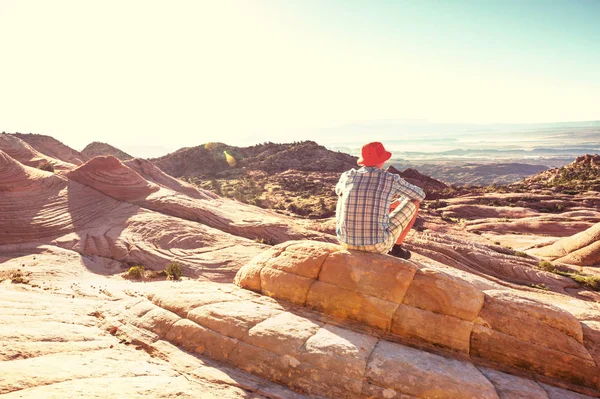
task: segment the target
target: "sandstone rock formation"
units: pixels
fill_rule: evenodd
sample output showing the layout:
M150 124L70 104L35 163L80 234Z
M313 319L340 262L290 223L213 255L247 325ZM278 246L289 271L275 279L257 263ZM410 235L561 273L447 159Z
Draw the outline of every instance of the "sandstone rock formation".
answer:
M79 165L88 159L81 153L71 148L54 138L50 136L39 134L30 134L16 133L12 135L25 142L38 151L46 155L64 162L76 165Z
M28 144L16 136L9 134L0 134L0 151L2 151L11 157L25 165L34 167L40 169L51 171L55 170L59 172L67 171L75 167L75 165L70 163L64 162L58 159L53 158L38 151Z
M123 162L111 156L98 157L80 165L66 163L69 151L50 151L55 143L45 140L26 142L11 135L2 135L0 153L0 356L1 364L0 394L7 397L184 397L276 399L331 398L581 398L599 395L600 333L600 295L568 277L540 269L539 262L545 258L560 263L572 255L590 260L600 218L600 200L595 192L572 194L547 192L470 194L427 203L405 244L414 254L411 263L383 255L340 250L333 235L332 220L302 222L200 190L169 176L148 161L135 159ZM183 265L184 281L163 281L155 275L139 283L122 278L123 272L136 263L157 271L173 260ZM283 149L303 154L314 146L305 143L296 147L266 144L249 150L269 168ZM45 170L45 162L57 165L53 173ZM260 294L230 284L237 271L236 283ZM503 246L508 242L522 252Z
M194 356L164 341L148 341L154 335L132 325L110 329L109 313L103 311L104 307L123 315L127 303L140 301L140 291L152 284L137 284L104 276L113 272L104 258L83 256L72 251L50 246L0 252L0 392L1 398L138 398L142 397L155 398L260 399L304 399L305 396L288 390L281 386L205 358ZM20 270L28 278L28 284L10 282L10 275Z
M206 190L200 190L192 185L181 180L176 179L165 173L160 169L149 161L138 158L134 158L124 162L124 164L132 169L149 181L170 189L176 192L184 194L192 198L199 199L205 199L218 198L218 195Z
M551 245L532 250L531 252L536 255L549 258L557 261L563 263L581 266L600 266L600 223L598 223L586 230L569 237L557 241Z
M150 182L114 157L97 157L67 174L68 178L99 191L110 197L175 217L200 223L222 231L252 239L260 238L275 243L301 238L316 238L324 240L332 240L323 234L307 231L288 218L274 215L256 207L218 197L195 190L196 197L204 196L204 199L195 199ZM179 188L187 192L190 189L182 184ZM166 180L171 186L173 181ZM154 176L161 176L155 172Z
M263 210L241 205L228 200L220 200L204 205L185 195L176 195L171 191L149 182L114 158L98 158L66 175L84 182L27 167L0 151L0 208L4 210L0 215L0 225L3 233L0 237L0 245L27 243L50 243L88 255L100 256L131 264L141 264L154 269L161 269L172 260L182 262L189 274L217 280L229 282L241 264L263 249L264 245L253 241L257 237L269 237L276 241L304 237L324 237L321 233L313 232L294 225L289 221L270 214L270 219L262 218ZM166 209L164 213L154 212L151 208ZM156 191L156 197L144 198ZM177 214L181 217L169 216L169 209L172 214ZM220 225L222 231L210 225ZM240 212L239 208L245 208L247 213ZM120 185L124 190L113 190Z
M577 398L576 393L478 365L469 360L430 352L398 342L393 342L366 330L360 330L335 318L230 286L210 283L187 284L175 290L171 287L164 287L147 295L150 301L140 298L123 301L124 311L115 312L114 308L102 309L106 328L119 330L125 335L135 336L151 348L161 347L164 341L177 345L193 353L208 357L314 397L341 398L485 398L528 397L532 392L543 398Z
M452 350L469 356L535 372L549 377L596 389L600 389L600 369L587 347L600 348L600 342L590 338L585 343L582 323L570 313L555 306L523 297L505 289L482 289L469 282L431 266L400 260L389 256L341 250L336 244L289 242L274 247L238 271L235 282L240 286L325 313L343 321L353 320L379 330L386 338L394 340L396 336Z

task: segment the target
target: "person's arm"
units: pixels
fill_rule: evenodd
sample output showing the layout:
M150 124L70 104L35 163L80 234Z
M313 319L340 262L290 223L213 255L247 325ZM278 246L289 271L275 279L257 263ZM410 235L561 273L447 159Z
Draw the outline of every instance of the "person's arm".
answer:
M344 187L346 183L347 176L346 173L343 173L340 178L337 184L336 183L335 191L338 196L340 196L343 191Z
M420 202L424 200L426 195L424 191L419 187L415 185L411 184L407 182L398 175L393 175L395 176L396 186L397 193L412 200Z

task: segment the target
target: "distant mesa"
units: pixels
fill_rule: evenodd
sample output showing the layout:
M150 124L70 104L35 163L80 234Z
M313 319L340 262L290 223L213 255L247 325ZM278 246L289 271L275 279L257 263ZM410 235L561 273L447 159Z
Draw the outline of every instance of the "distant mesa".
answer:
M105 143L99 142L92 142L85 147L81 152L85 158L89 159L93 158L97 156L102 156L111 155L122 161L124 161L135 158L115 147Z

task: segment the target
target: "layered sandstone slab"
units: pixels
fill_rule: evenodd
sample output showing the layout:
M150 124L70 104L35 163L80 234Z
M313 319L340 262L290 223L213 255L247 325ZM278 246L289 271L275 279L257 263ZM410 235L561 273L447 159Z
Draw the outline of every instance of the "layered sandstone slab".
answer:
M39 134L33 134L15 133L11 135L20 139L28 144L36 150L46 155L64 162L75 165L79 165L88 159L83 154L73 149L54 138L50 136Z
M580 286L570 278L540 270L538 259L524 254L517 255L515 251L501 246L476 242L471 238L457 235L429 231L425 232L415 232L409 236L404 245L417 256L413 257L428 262L434 261L503 284L510 283L529 286L533 284L549 288L556 292L566 293L568 288L576 288Z
M235 283L239 286L316 310L342 320L353 320L388 334L443 347L478 358L486 359L512 367L522 368L550 377L593 388L600 388L600 369L584 343L583 327L580 321L570 313L557 307L519 296L507 290L481 289L460 277L424 265L398 259L390 256L343 250L338 245L315 242L289 242L274 247L254 259L237 273Z
M572 236L561 239L551 245L532 250L531 252L539 256L546 257L564 263L582 266L600 266L600 223L598 223L582 232L576 234Z
M206 190L201 190L190 184L175 178L165 173L152 163L146 160L138 158L135 158L122 162L127 166L134 170L147 180L161 186L186 195L192 198L201 199L211 199L218 198L218 195Z
M149 301L143 298L127 300L121 304L126 309L122 312L110 311L106 313L106 328L115 327L125 334L132 333L137 336L144 330L146 339L154 345L167 341L198 355L206 356L234 367L308 394L312 397L371 399L378 398L545 398L546 388L533 380L478 366L470 361L441 355L382 339L379 335L352 329L335 318L285 302L262 296L229 285L191 282L171 283L154 290L148 295ZM552 387L553 392L562 392L566 398L575 393ZM301 251L296 250L298 259L302 258Z
M91 266L90 259L68 250L46 247L40 252L29 254L14 252L15 256L7 261L5 255L0 257L0 398L141 398L272 399L308 399L303 395L290 391L281 386L260 378L190 354L164 341L157 340L154 334L134 326L152 324L162 336L175 316L150 308L142 311L143 302L135 310L143 316L133 324L117 329L106 328L105 320L113 311L120 315L136 290L146 288L146 284L135 285L117 278L94 274L102 271L102 265ZM31 282L22 284L12 283L9 277L15 269L20 269Z
M256 237L271 237L272 241L303 237L322 238L322 234L304 229L274 215L269 215L270 220L261 218L260 214L266 211L247 205L240 205L231 201L193 199L150 182L114 158L97 158L64 176L26 166L0 151L0 222L0 245L35 245L51 244L76 251L82 254L112 259L127 264L140 264L150 269L163 269L171 260L183 264L185 275L230 282L239 267L268 246L255 241ZM175 217L165 211L161 213L162 208L179 210L182 217ZM249 212L242 212L239 208L247 208Z
M28 166L47 169L51 168L57 171L67 171L75 168L75 165L71 163L61 161L61 160L44 154L38 151L18 137L8 134L0 134L0 150L7 154L7 155Z
M156 212L199 223L221 231L251 239L260 239L269 242L278 243L292 239L316 239L327 241L332 239L324 234L304 229L290 218L279 216L254 206L220 198L212 194L207 194L178 183L147 162L132 160L125 164L113 156L95 157L67 174L69 179L91 188L117 200L130 203ZM142 175L149 175L152 180L148 180Z
M0 245L32 245L51 244L76 251L82 254L107 258L126 263L140 264L152 269L162 269L171 261L179 261L189 275L197 275L229 282L240 265L235 263L240 257L249 259L266 247L248 239L227 233L201 224L151 211L133 204L113 199L92 188L60 176L23 165L0 151L0 225L2 229L0 236Z

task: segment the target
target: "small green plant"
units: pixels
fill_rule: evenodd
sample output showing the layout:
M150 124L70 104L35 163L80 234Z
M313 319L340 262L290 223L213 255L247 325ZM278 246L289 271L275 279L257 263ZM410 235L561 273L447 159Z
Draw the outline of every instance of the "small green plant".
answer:
M145 271L145 267L140 265L138 265L130 267L127 273L128 277L132 278L133 279L140 279L144 277Z
M261 244L269 245L274 246L272 245L276 245L276 242L268 238L263 238L265 237L258 238L258 237L254 239L254 242Z
M499 246L502 244L498 241L495 241L494 244Z
M570 277L577 282L582 285L596 291L600 291L600 277L596 276L584 275L574 274L572 274L568 277Z
M167 275L169 279L178 280L181 278L182 274L182 268L180 264L176 262L170 262L165 268L165 272Z
M53 172L54 172L54 168L52 164L49 162L45 160L42 160L37 168L44 171Z
M530 256L526 253L521 251L515 251L514 255L518 257L527 258Z
M529 285L533 288L534 288L547 291L550 290L543 284L537 284L533 283Z
M550 262L545 260L543 260L539 262L538 266L541 270L549 272L554 273L556 270L555 266Z

